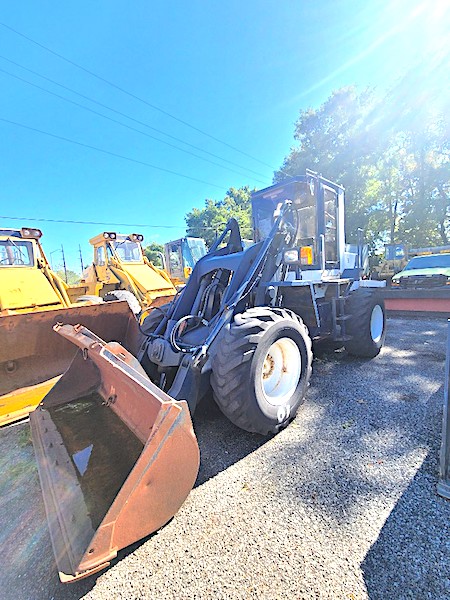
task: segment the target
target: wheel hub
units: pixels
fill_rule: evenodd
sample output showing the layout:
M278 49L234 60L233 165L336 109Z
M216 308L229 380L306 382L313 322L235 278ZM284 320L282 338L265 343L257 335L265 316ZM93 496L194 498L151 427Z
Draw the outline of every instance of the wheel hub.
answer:
M373 342L378 343L382 337L384 326L384 317L383 312L381 306L377 304L372 311L370 325L370 331Z
M274 360L272 356L268 354L265 359L264 361L263 370L263 379L267 379L272 375L274 368L275 365Z
M287 404L294 393L297 387L301 374L302 363L300 351L296 343L290 338L285 337L277 340L269 347L263 362L261 376L262 388L267 401L274 406L283 406Z

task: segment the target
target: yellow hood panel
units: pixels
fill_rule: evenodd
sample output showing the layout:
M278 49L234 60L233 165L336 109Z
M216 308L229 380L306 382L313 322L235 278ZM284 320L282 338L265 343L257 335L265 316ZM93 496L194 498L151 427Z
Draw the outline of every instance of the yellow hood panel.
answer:
M35 268L19 267L17 268L11 267L0 268L0 310L11 309L18 309L38 307L44 307L50 305L54 307L62 306L57 294L45 276L43 272Z
M123 270L131 278L133 282L143 293L155 291L166 290L168 291L173 290L175 294L174 286L170 283L161 275L146 264L127 264L122 266Z

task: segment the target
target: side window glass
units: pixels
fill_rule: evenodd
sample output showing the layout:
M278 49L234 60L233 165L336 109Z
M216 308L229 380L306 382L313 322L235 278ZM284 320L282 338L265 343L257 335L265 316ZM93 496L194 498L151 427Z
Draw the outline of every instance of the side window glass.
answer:
M105 264L105 251L104 246L98 246L96 250L96 264L99 266L104 266Z
M337 199L336 194L333 190L325 189L324 194L325 222L325 252L326 256L325 259L327 263L336 263L338 259L337 256L337 221L336 217L337 203Z

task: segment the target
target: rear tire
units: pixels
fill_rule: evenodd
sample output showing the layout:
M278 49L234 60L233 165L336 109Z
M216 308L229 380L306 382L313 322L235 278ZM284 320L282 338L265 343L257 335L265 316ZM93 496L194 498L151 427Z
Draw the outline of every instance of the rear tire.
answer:
M131 310L136 316L140 314L142 310L141 306L138 300L134 294L126 290L115 290L114 292L109 292L104 296L103 300L106 302L118 300L125 301L127 302Z
M247 431L262 434L275 433L286 426L294 417L305 396L312 370L312 358L311 341L306 326L293 312L283 309L256 307L235 316L234 321L224 329L216 343L217 350L212 356L212 366L211 383L215 400L223 413L237 426Z
M372 358L378 355L384 343L386 332L386 321L384 305L384 301L375 293L370 290L364 289L359 289L350 293L346 301L345 311L349 318L346 322L346 333L352 338L345 342L345 348L349 354L362 357Z

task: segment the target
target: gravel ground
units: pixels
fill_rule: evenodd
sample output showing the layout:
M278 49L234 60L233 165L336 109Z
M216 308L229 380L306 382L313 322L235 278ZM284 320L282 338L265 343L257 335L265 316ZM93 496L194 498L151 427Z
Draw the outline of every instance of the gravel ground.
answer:
M159 532L122 552L108 571L69 586L58 583L34 461L27 422L0 431L0 594L1 600L88 598L94 600L145 598L318 599L450 599L450 503L436 495L444 386L446 320L389 319L386 344L380 355L371 361L355 360L342 351L314 361L312 382L304 405L293 423L276 437L267 439L238 430L212 407L195 417L195 427L203 460L197 484L178 514Z

